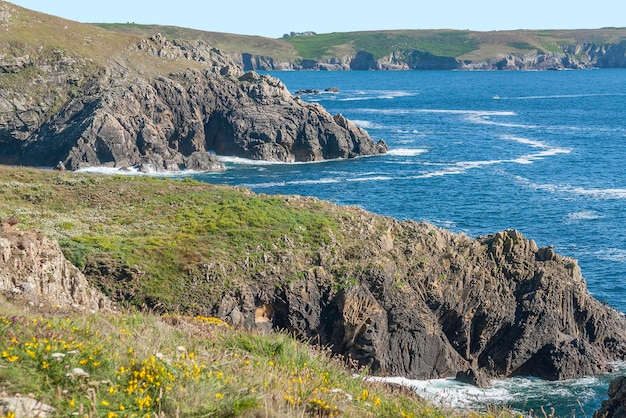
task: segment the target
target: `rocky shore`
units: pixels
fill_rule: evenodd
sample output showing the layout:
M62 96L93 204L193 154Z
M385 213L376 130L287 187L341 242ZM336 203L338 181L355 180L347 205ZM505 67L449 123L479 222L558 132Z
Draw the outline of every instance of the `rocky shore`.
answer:
M550 247L541 248L512 229L476 239L443 230L428 224L389 219L354 208L338 207L315 199L292 196L285 201L292 210L307 211L317 206L343 219L328 241L316 251L295 245L299 236L284 236L286 250L263 249L261 259L247 250L235 262L213 257L210 264L185 266L189 290L178 296L170 293L171 302L141 295L140 282L145 279L137 267L121 265L105 253L96 253L80 272L63 260L57 246L40 235L18 231L6 224L2 229L3 290L11 294L32 293L55 300L102 306L104 298L93 298L83 277L114 298L133 293L133 301L166 311L178 297L199 314L216 316L237 327L287 331L300 338L327 347L379 375L423 379L451 377L480 386L489 386L489 379L527 374L550 380L568 379L612 371L612 362L626 359L626 319L623 314L595 300L589 293L576 261L555 253ZM201 296L211 292L211 299Z
M623 42L595 43L591 41L579 43L571 41L555 45L557 51L549 51L534 49L512 53L500 53L484 58L463 59L436 55L416 49L398 50L382 57L375 57L373 53L361 49L345 56L316 60L307 59L288 62L277 60L270 56L256 56L249 54L232 54L233 60L247 70L319 70L323 71L378 70L388 71L407 70L457 70L461 71L538 70L562 70L604 68L626 68L625 47Z
M183 170L220 171L225 167L213 154L279 162L315 161L380 154L388 151L384 141L374 142L368 134L341 115L331 115L319 105L307 103L292 95L279 79L244 72L224 54L202 41L167 40L159 34L144 39L127 37L86 25L40 16L38 25L28 18L33 13L2 2L0 6L3 18L2 24L10 34L27 28L31 40L17 48L11 46L20 40L0 41L0 73L10 74L10 83L0 85L0 163L74 170L97 166L123 168L135 167L143 171L174 171ZM62 24L73 25L74 31L94 34L76 39L71 31L67 40L60 35L54 46L47 46L46 31L57 31ZM98 46L89 46L104 36L111 38ZM110 47L121 42L123 47ZM92 54L95 47L100 54Z
M237 296L226 293L217 311L219 316L241 326L258 322L258 309L263 309L263 326L287 330L315 342L332 347L336 353L348 356L378 374L423 379L451 377L485 387L491 378L519 375L531 375L550 380L568 379L612 371L611 362L626 358L626 319L624 315L602 304L589 295L576 261L554 253L551 248L539 248L516 231L507 231L474 240L466 236L453 234L426 224L407 222L368 220L364 213L362 222L352 227L364 229L358 244L351 248L334 249L334 256L319 254L317 263L304 270L299 278L280 288L264 286L262 280L238 290ZM350 283L335 292L329 284L340 258L355 261L346 268L344 279ZM375 234L366 232L378 223Z

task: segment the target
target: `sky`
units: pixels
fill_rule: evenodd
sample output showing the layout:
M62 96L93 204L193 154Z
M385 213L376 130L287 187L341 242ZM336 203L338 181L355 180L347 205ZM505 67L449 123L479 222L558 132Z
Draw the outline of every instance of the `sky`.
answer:
M521 0L514 1L500 0L318 0L311 1L285 0L167 0L102 0L98 1L72 0L11 0L10 2L26 8L81 22L133 23L171 25L202 30L279 38L285 33L311 31L318 33L344 32L368 30L417 29L465 29L481 31L525 29L592 29L604 27L626 27L626 2L619 0Z

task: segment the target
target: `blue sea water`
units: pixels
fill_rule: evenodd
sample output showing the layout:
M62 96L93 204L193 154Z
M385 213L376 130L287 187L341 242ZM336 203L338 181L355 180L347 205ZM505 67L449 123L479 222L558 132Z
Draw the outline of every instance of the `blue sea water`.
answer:
M474 237L514 227L541 246L553 245L558 252L577 259L593 296L626 313L626 74L626 70L593 70L589 71L497 72L408 71L404 72L275 72L270 74L281 79L290 90L338 88L339 92L302 96L306 100L321 103L330 113L341 113L368 131L375 140L384 139L390 148L388 155L308 164L272 164L225 158L228 169L225 173L198 176L201 180L247 187L258 193L311 195L341 204L357 205L376 213L403 219L423 220ZM502 380L485 392L447 381L414 382L422 391L445 395L450 405L467 401L511 404L523 410L555 407L559 416L591 415L605 395L610 375L555 383L523 378Z

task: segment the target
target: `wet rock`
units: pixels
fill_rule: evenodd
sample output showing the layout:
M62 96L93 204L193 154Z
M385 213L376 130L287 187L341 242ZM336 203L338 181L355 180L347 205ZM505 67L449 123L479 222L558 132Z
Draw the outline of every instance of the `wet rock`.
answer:
M611 381L608 391L608 399L602 402L601 408L593 414L593 418L626 418L626 376L621 376Z

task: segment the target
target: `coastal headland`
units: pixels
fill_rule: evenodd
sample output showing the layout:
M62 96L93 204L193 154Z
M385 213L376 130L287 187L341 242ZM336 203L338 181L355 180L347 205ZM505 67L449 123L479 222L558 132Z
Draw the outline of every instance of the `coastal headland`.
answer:
M376 375L421 378L454 377L478 386L488 386L491 379L525 374L555 381L611 371L613 362L626 360L626 317L591 297L577 263L511 229L476 238L440 229L425 222L402 221L308 197L257 195L247 190L192 181L145 176L107 176L73 172L81 168L100 167L157 172L187 170L216 171L225 169L214 154L287 162L348 158L386 153L388 147L348 120L292 95L278 79L243 71L230 57L203 40L169 39L158 33L144 38L68 21L0 2L0 70L0 200L0 281L3 303L0 326L11 338L3 343L0 373L0 400L24 391L45 388L40 396L64 411L121 414L110 409L116 393L126 391L135 410L179 415L186 384L164 402L179 376L204 376L215 399L190 413L209 413L222 405L223 389L239 400L217 366L243 355L272 367L279 363L302 381L317 373L324 385L315 385L305 394L293 389L278 400L268 381L241 391L241 402L214 413L226 415L259 412L269 398L276 411L317 415L403 415L415 408L423 415L444 413L411 403L411 396L371 395L368 388L331 381L319 358L343 359L355 369ZM162 330L173 324L216 339L229 338L205 327L206 323L244 331L225 348L229 356L205 355L197 364L182 344L167 352L147 349L136 362L133 346L126 347L125 364L108 357L99 360L104 347L94 346L91 352L69 363L70 355L84 353L71 337L74 330L55 323L63 337L32 331L42 319L30 316L38 312L50 317L109 314L123 322L133 310L151 313ZM329 350L325 355L290 364L281 350L305 350L284 334ZM106 391L83 391L78 401L62 390L71 383L76 390L106 385ZM90 382L105 361L118 377ZM131 344L127 328L110 325L112 338ZM16 377L33 374L48 386ZM80 323L83 334L93 336L89 324ZM141 380L151 392L141 392L135 379ZM50 368L60 362L65 369Z

